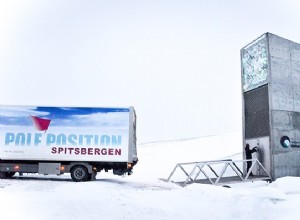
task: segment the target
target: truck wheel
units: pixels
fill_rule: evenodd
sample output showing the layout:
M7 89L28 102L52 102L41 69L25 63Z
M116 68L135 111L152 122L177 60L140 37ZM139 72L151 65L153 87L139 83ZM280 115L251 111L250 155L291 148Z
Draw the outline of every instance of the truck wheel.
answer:
M81 165L77 165L79 166L74 166L71 170L71 176L73 180L73 181L78 182L80 182L87 181L88 177L88 172L86 167Z

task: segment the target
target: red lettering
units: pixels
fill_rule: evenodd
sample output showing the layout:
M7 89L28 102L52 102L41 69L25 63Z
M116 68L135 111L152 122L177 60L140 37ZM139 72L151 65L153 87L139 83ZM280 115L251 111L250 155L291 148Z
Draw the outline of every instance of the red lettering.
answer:
M51 152L52 154L56 154L57 152L57 151L56 147L53 147Z
M62 147L58 148L58 154L59 154L64 151L64 148L60 148Z
M75 148L75 153L76 155L80 154L80 148Z
M101 150L101 154L103 155L107 155L107 150L108 149L104 148L102 149Z
M121 149L115 149L115 155L121 155Z
M95 148L95 155L100 155L100 149L99 148Z
M66 154L73 155L71 154L80 155L117 155L121 156L122 154L122 149L118 148L119 149L109 148L91 148L93 147L87 148L81 148L65 147L67 148L59 147L52 147L51 149L51 153L54 154Z
M68 148L69 152L69 154L72 154L72 151L75 149L73 148Z

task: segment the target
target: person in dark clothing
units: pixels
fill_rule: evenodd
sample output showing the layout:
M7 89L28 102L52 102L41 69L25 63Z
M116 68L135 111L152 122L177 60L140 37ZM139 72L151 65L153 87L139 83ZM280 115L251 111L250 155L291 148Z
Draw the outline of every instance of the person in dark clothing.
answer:
M246 156L246 160L251 160L252 158L252 153L257 152L257 149L259 148L255 147L252 149L250 149L250 146L247 142L245 149ZM247 174L249 170L252 165L252 161L247 161ZM253 176L253 174L251 171L250 176Z

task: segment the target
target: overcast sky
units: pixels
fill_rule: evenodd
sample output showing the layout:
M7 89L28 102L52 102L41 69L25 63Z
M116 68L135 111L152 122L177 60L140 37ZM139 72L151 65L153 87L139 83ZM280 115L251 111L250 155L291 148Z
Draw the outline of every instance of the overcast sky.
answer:
M91 106L118 107L135 106L138 118L138 142L142 143L147 142L196 137L242 130L241 74L240 61L240 49L264 33L269 32L296 42L300 43L300 3L296 0L268 1L258 0L247 1L239 0L205 0L80 0L0 0L0 105L68 106Z

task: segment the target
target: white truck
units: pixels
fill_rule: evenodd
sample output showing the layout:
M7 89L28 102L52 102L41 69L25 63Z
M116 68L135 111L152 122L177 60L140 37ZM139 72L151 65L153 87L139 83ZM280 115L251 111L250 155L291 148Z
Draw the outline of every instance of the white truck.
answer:
M48 107L26 106L0 106L0 178L12 178L17 171L21 176L24 173L57 174L70 173L73 180L77 182L86 181L95 179L97 172L112 170L113 174L120 175L131 174L134 165L138 162L136 142L136 115L133 107L116 108L88 107Z

